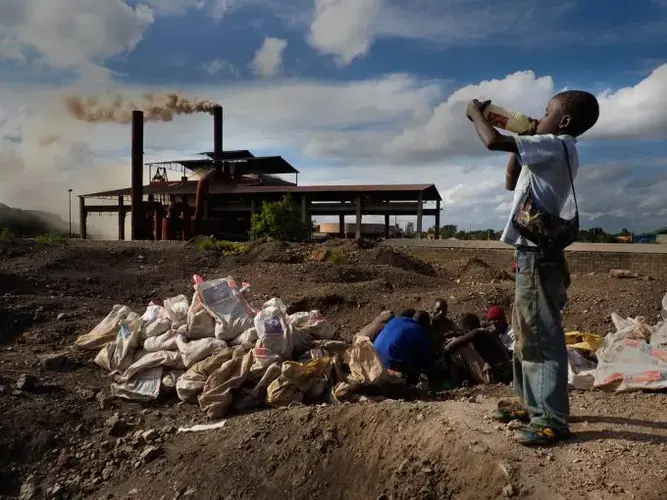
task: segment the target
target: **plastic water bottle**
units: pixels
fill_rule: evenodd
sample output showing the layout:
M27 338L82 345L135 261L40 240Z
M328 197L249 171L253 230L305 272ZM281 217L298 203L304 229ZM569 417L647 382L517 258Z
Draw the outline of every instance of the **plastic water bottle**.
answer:
M536 125L536 121L527 116L520 113L490 104L484 108L483 115L485 120L495 127L519 134L533 131Z

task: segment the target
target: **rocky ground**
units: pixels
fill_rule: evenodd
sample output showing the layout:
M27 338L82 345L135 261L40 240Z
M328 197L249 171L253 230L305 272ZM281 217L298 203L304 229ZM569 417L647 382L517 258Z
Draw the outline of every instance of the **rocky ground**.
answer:
M505 438L508 430L485 419L486 413L507 390L503 387L471 388L443 394L440 401L367 403L268 410L233 417L220 429L180 434L177 428L207 422L198 408L168 397L149 404L110 399L108 375L91 362L91 354L68 350L77 336L88 331L118 302L141 311L149 301L189 292L194 272L209 277L232 275L250 283L254 304L278 295L295 310L321 309L335 325L341 338L348 339L383 308L429 307L438 296L448 299L453 317L470 310L481 314L492 303L510 308L514 289L509 270L475 259L453 258L428 264L385 247L364 248L346 241L296 247L271 242L254 245L248 255L233 258L205 252L192 245L84 242L65 246L15 242L0 245L0 498L171 498L271 499L275 498L474 499L511 497L545 499L667 498L667 419L664 394L613 394L595 391L572 393L575 439L549 450L525 450ZM656 318L667 283L658 275L651 281L574 275L565 317L566 328L604 333L610 328L609 313Z

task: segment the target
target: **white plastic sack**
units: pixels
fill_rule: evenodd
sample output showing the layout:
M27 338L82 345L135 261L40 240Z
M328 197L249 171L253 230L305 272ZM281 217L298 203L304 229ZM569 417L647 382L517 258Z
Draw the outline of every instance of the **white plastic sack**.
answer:
M141 327L141 334L142 338L146 338L160 335L168 331L171 327L172 322L165 309L161 306L150 303L142 317L143 323Z
M273 298L265 303L259 313L255 316L254 321L258 336L257 347L265 349L274 354L279 356L284 360L288 360L292 357L293 343L291 328L288 323L288 318L286 314L286 305L278 298Z
M267 369L270 366L274 364L280 364L282 361L282 357L270 350L262 347L256 347L252 350L254 362L251 368L252 371Z
M194 340L210 337L214 337L215 333L215 320L204 307L198 294L195 290L187 315L187 338Z
M165 299L164 304L164 308L172 322L171 328L175 330L187 323L187 318L189 307L189 303L187 297L182 294L172 298Z
M227 347L227 344L223 341L213 338L208 338L188 341L180 335L175 338L181 355L184 366L187 368L202 360Z
M176 387L177 383L180 378L185 372L182 370L168 370L170 371L163 372L163 376L161 382L160 392L166 394L171 394L176 393Z
M170 330L157 336L147 338L143 344L143 349L148 352L153 352L165 350L170 351L178 351L178 346L176 340L178 334L176 330Z
M655 333L655 328L646 324L643 318L629 318L625 319L613 313L611 318L618 331L607 334L596 354L598 365L595 374L594 387L614 388L618 391L645 390L658 390L667 388L667 351L657 348L648 342ZM661 334L656 341L660 342Z
M159 366L142 372L130 381L122 383L111 383L111 393L113 396L136 401L146 401L155 399L159 396L163 371L163 367Z
M661 390L667 388L667 351L655 348L643 341L629 338L624 338L606 346L601 347L598 351L598 364L595 374L594 387L601 387L616 388L617 392L637 390Z
M134 356L134 352L139 345L139 333L142 320L140 316L135 313L131 313L126 320L121 320L116 337L116 341L103 347L96 357L94 362L111 373L122 372L133 363Z
M568 383L572 388L580 390L585 390L589 389L593 386L595 378L596 364L585 357L578 350L567 348L568 358Z
M116 304L106 317L87 334L81 336L76 340L75 345L81 349L92 350L96 350L109 343L115 340L121 321L127 319L130 314L135 314L128 306Z
M302 332L311 334L315 339L326 340L334 339L335 334L335 330L333 326L322 314L319 310L314 310L307 312L297 312L289 316L288 321L292 329L293 333Z
M231 345L236 345L251 344L257 342L257 329L253 326L245 331L241 334L235 338L228 342Z
M253 325L253 319L255 312L248 302L244 294L240 293L236 283L231 277L202 282L196 286L196 292L203 306L215 320L215 337L221 340L232 340Z
M655 332L652 334L650 343L652 347L663 350L667 350L667 322L661 322L658 326Z
M158 366L179 370L184 368L183 361L180 352L168 351L160 351L148 353L144 351L138 351L132 363L121 375L120 381L128 381L135 377L138 373L143 372Z

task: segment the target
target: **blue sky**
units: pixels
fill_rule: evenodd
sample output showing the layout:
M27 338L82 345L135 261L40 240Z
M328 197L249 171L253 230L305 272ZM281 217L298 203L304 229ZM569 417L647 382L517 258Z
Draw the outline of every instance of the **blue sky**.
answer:
M502 190L504 156L485 153L462 114L466 100L479 96L536 116L552 94L564 88L581 88L599 95L602 113L599 124L580 140L581 177L579 190L585 226L603 225L612 231L628 226L640 231L667 225L667 205L663 202L667 178L667 8L665 0L593 0L565 1L555 5L539 0L410 0L294 0L287 4L272 0L60 0L9 0L0 6L0 136L0 164L8 178L0 192L0 202L46 208L51 195L35 190L35 179L56 193L70 186L80 192L127 185L128 127L112 124L94 125L75 123L61 109L63 94L95 95L108 89L140 102L142 92L173 91L221 102L226 109L225 146L251 149L258 154L282 154L301 170L303 183L435 182L445 200L445 223L501 228L511 194ZM210 118L197 114L147 128L147 160L181 156L210 148Z

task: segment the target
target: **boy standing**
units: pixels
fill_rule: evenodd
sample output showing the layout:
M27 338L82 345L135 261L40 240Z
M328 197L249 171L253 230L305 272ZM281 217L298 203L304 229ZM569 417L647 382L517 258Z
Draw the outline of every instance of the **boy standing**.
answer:
M571 183L576 176L579 166L575 138L590 129L599 118L599 104L592 94L581 91L566 91L556 95L549 101L545 116L535 123L534 134L515 137L501 134L485 121L482 111L489 102L471 101L467 108L467 117L472 120L483 144L490 150L510 153L505 182L506 189L515 192L510 217L501 237L502 241L515 246L516 272L516 291L513 313L513 328L516 338L514 358L514 390L529 411L531 421L517 433L517 440L523 445L547 445L569 436L569 402L567 388L568 362L561 312L567 301L567 289L570 283L569 273L563 250L549 250L537 246L520 235L513 225L513 219L529 191L535 204L548 213L560 216L565 203L571 192Z

